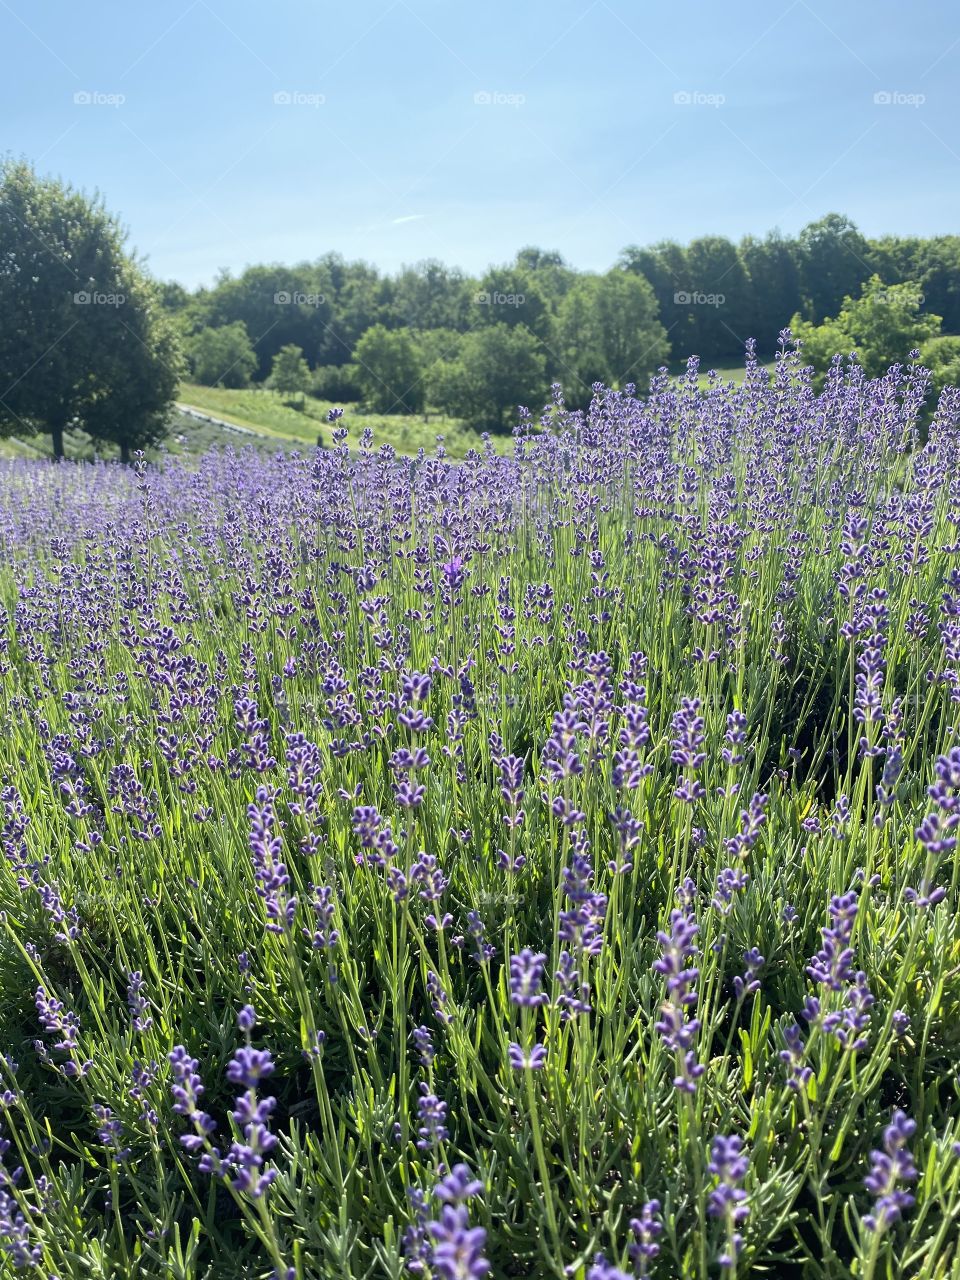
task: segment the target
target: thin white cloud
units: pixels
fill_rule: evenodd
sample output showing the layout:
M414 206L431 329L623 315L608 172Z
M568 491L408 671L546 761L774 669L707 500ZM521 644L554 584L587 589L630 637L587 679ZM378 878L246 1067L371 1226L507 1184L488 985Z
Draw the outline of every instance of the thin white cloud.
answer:
M418 220L424 219L427 216L424 214L412 214L393 219L391 225L398 225Z

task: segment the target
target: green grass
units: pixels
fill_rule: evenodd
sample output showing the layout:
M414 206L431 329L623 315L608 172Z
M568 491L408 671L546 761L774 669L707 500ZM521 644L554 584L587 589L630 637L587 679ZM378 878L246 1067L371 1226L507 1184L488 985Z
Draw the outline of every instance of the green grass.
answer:
M281 441L292 441L313 446L320 436L326 446L332 444L332 429L325 419L334 403L307 397L302 408L292 407L277 393L264 388L230 389L183 383L178 396L179 402ZM432 450L438 435L442 435L448 455L462 458L469 450L483 448L480 435L457 420L431 413L428 421L417 415L386 415L361 412L356 406L345 406L343 423L350 431L350 442L355 443L361 432L368 428L373 431L375 446L390 444L400 453L413 455L421 448ZM495 450L502 453L510 448L511 436L492 437Z
M701 362L698 380L700 388L705 390L710 384L709 371L715 371L723 382L731 382L738 386L743 382L745 371L744 361L741 359L735 362L718 364L705 361ZM684 373L686 368L686 360L671 361L670 368L672 374L678 376ZM776 368L776 361L761 362L761 367L771 372Z

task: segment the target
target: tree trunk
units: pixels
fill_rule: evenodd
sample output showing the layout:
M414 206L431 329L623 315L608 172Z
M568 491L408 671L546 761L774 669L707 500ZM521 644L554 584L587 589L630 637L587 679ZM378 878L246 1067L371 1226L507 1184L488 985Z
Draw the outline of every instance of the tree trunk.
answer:
M52 440L53 452L55 460L62 461L65 455L64 450L64 423L57 423L51 424L50 429Z
M120 445L120 450L121 462L124 464L129 464L131 459L129 442L126 440L121 440Z

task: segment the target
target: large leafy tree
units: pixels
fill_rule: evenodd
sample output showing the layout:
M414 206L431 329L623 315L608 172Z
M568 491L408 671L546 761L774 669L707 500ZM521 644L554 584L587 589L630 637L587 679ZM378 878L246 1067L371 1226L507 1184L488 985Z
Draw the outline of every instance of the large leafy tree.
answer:
M748 329L752 320L749 279L734 244L722 236L707 236L693 240L687 247L686 260L689 284L689 302L684 303L694 324L693 349L707 363L742 356L746 339L753 336Z
M870 242L870 262L876 274L890 283L914 283L921 294L923 309L941 316L945 332L960 333L960 236L940 236L927 239L916 237L885 237Z
M515 261L516 267L534 278L540 290L547 298L553 307L557 306L578 278L577 273L566 262L558 251L545 251L536 246L527 246L518 251Z
M171 406L185 370L180 337L175 321L165 312L155 286L131 270L125 282L125 301L120 325L113 334L109 349L100 355L101 390L83 410L82 426L95 439L117 445L123 462L129 462L132 451L156 447L168 433Z
M868 377L880 377L893 362L906 362L911 350L917 349L939 333L941 321L939 316L921 312L918 292L912 284L887 285L876 275L867 281L859 298L846 297L836 317L826 319L821 325L813 325L795 316L791 325L794 335L802 342L804 356L822 378L833 356L855 352Z
M549 301L535 273L522 267L492 267L481 279L475 298L473 322L495 327L500 325L523 326L541 340L549 340L552 328L552 315Z
M615 269L602 276L581 276L565 297L559 311L557 328L563 365L559 376L571 405L589 401L592 383L601 381L609 385L642 384L651 372L668 358L669 346L665 330L659 321L657 301L650 283L642 276L620 269Z
M247 387L258 366L257 357L243 321L236 321L229 324L204 328L187 341L187 350L194 379L200 384L213 386L218 385L233 389Z
M427 260L403 268L391 283L391 311L395 323L422 332L437 329L462 330L468 327L471 314L471 306L477 286L469 281L461 272L435 260Z
M301 349L295 344L289 344L281 348L274 358L270 379L273 389L292 402L302 401L306 393L310 391L312 383L311 371Z
M674 356L686 356L696 351L697 335L692 307L683 301L683 295L691 292L691 286L686 247L674 241L663 241L648 247L630 246L624 249L620 257L620 263L627 271L644 277L652 286L658 305L660 318L667 330Z
M0 165L0 432L29 434L40 431L50 434L55 457L64 455L64 433L70 426L83 426L98 438L116 441L123 452L160 438L181 369L176 334L163 315L156 293L134 257L125 249L125 234L98 197L91 198L54 179L40 178L26 161L7 160Z
M384 325L376 325L367 330L356 345L355 357L358 379L362 388L364 402L377 412L417 412L423 407L424 399L423 365L419 349L409 329L388 330Z
M920 362L932 371L932 390L937 397L944 386L960 386L960 336L945 335L928 339L920 349Z
M763 240L752 236L745 236L738 247L739 256L750 283L750 318L747 326L749 335L757 340L757 353L770 357L776 352L779 334L789 323L790 319L802 306L799 259L796 240L784 236L778 231L772 231Z
M800 234L798 244L801 284L804 297L804 318L818 325L828 316L835 316L846 297L854 297L871 274L868 243L851 220L837 213L829 213L822 218L804 227Z
M503 429L506 411L542 400L546 392L546 361L537 338L522 325L499 323L480 328L464 336L457 359L436 361L429 372L428 387L430 402L445 412L479 426Z

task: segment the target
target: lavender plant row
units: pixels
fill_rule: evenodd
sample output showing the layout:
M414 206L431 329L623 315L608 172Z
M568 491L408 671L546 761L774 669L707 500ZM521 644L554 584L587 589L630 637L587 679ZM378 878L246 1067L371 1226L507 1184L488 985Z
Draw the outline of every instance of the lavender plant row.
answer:
M590 412L521 415L513 455L401 458L364 440L306 456L211 453L196 469L8 464L0 473L0 1053L0 1274L68 1278L470 1278L960 1277L960 857L960 391L945 391L927 432L920 427L928 375L914 364L871 382L837 364L819 396L786 344L772 381L751 360L741 388L657 377L647 398L598 389Z

